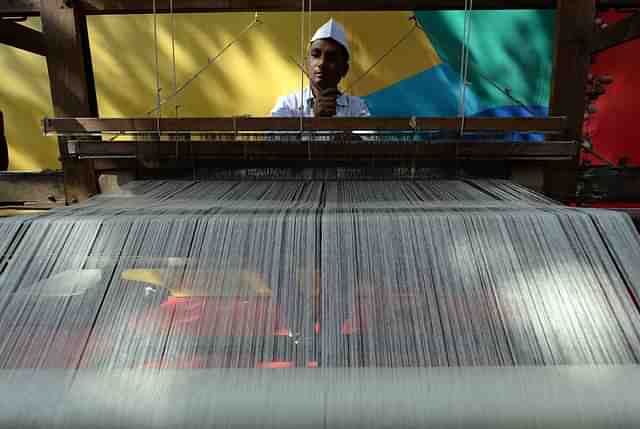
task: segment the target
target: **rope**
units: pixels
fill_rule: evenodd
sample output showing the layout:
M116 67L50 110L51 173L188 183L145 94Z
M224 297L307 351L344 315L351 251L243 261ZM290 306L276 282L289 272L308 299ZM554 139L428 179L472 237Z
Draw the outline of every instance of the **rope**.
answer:
M300 105L299 128L300 134L302 139L303 127L303 121L305 105L304 94L304 73L305 72L301 73L300 88ZM304 38L305 34L304 29L305 0L301 0L302 7L301 8L301 18L300 22L301 26L300 31L300 63L304 65Z
M311 17L312 9L312 0L309 0L309 4L307 16L308 17L307 28L307 36L305 45L310 41L312 37L311 33L312 29L312 15ZM311 142L308 138L307 145L307 150L308 160L311 160ZM304 72L304 66L303 69L303 79L305 74L307 78L309 89L311 85L310 78L306 72Z
M161 94L160 79L159 58L158 35L157 11L156 6L156 0L153 0L153 21L154 43L155 60L156 82L156 109L154 109L157 114L156 124L157 128L158 136L160 133L160 120L162 112L161 111Z
M475 73L481 78L488 82L509 99L524 109L533 116L536 116L536 113L531 110L529 106L521 100L515 96L513 94L510 88L502 86L501 84L491 78L487 76L482 73L476 68ZM425 28L416 20L416 24L419 30L423 32L428 38L429 36ZM470 65L476 65L472 58L469 58Z
M170 0L170 8L171 30L171 40L172 58L173 92L177 91L177 67L175 46L176 34L176 25L174 11L174 0ZM179 159L179 140L181 140L178 135L174 135L175 145L175 160ZM179 110L180 106L176 103L174 107L175 107L175 117L178 118L179 116Z
M461 118L460 127L460 136L462 137L464 133L465 121L466 88L467 87L468 73L469 50L468 45L470 40L471 30L471 13L473 9L473 0L465 0L464 30L462 46L461 61L461 69L460 74L462 81L460 93L460 111L459 113Z
M174 0L170 0L170 6L171 28L172 57L173 86L173 93L177 92L177 71L176 52L175 48L176 32L176 27L174 9ZM179 109L180 107L177 103L175 106L175 115L177 119L179 115Z
M348 91L355 87L358 82L359 82L365 77L378 65L408 38L415 30L418 26L416 17L414 15L411 19L414 23L413 27L407 32L393 45L371 66L349 86Z
M191 77L188 79L170 95L160 102L160 105L146 112L147 116L155 112L162 106L174 98L181 93L194 81L212 65L230 48L243 38L251 29L262 22L259 18L259 14L256 12L254 19L244 30L240 32L236 38L235 38L222 48L213 58L209 58L206 64Z

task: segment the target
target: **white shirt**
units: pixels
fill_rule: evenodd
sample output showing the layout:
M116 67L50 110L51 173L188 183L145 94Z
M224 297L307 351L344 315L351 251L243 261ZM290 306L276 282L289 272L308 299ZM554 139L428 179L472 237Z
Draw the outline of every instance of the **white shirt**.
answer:
M362 98L346 94L342 94L337 98L336 117L367 117L371 115L365 102ZM303 103L301 103L301 91L298 90L286 96L280 96L271 112L272 117L299 117ZM312 92L308 86L302 93L302 99L305 99L303 117L314 117L314 112L313 106L314 100Z

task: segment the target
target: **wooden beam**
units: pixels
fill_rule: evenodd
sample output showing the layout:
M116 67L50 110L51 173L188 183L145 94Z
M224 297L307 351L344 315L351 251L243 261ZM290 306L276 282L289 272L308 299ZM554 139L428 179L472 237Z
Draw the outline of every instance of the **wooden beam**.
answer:
M554 61L554 66L550 107L551 115L566 116L568 123L567 139L582 142L584 117L586 107L585 90L588 74L590 70L592 40L596 10L595 0L558 0L558 7L556 13L556 27ZM579 156L568 162L548 165L545 172L544 189L546 194L555 198L570 198L575 195L577 187L577 173Z
M315 10L334 11L341 10L415 10L464 9L464 0L395 0L391 2L383 0L353 0L342 2L331 0L316 0L313 4ZM180 0L175 2L175 10L180 13L197 12L266 11L298 11L300 7L300 0ZM138 0L74 0L78 8L83 14L114 14L151 13L152 5L150 1ZM473 9L554 9L556 5L556 0L475 0ZM0 16L37 16L40 12L40 0L3 0L0 4ZM599 9L640 7L640 0L599 0L597 5ZM169 11L168 0L158 0L158 13L165 13Z
M592 53L594 54L635 39L640 38L640 13L636 13L597 32L594 38L592 49Z
M4 44L39 55L46 55L45 45L43 36L40 32L16 23L0 19L0 43Z
M582 133L586 103L584 94L590 68L591 50L595 16L595 0L558 0L558 9L556 13L556 28L553 77L550 110L553 116L567 116L569 139L581 141Z
M62 6L62 0L42 0L42 27L47 49L47 62L54 112L58 117L97 116L97 103L92 78L90 54L86 32L86 20L74 10Z
M37 16L40 12L40 0L4 0L0 2L0 17L16 17Z
M36 173L26 172L0 172L0 204L6 205L11 204L40 203L64 203L65 199L64 190L63 174L59 172Z
M4 130L4 117L2 111L0 111L0 172L8 169L9 162L8 153L8 146L7 141L5 137Z
M351 0L347 1L325 0L314 0L313 5L313 10L320 11L351 10L419 10L450 9L465 9L465 0ZM300 11L300 0L182 0L175 2L175 11L182 12L263 11ZM147 0L80 0L80 7L87 13L151 13L153 4ZM550 9L555 7L555 0L511 0L507 2L502 0L475 0L473 9ZM169 0L157 0L157 6L158 10L165 13L169 11Z
M41 15L43 34L45 38L47 53L47 64L51 88L51 94L55 115L62 117L71 117L80 116L93 117L98 116L97 102L90 55L88 34L86 26L86 18L78 10L67 8L62 0L41 0ZM69 160L66 151L66 139L61 138L59 144L65 175L65 192L68 203L84 200L98 191L96 178L90 161Z
M577 144L572 142L535 143L527 142L488 142L426 143L422 142L410 143L319 143L305 144L269 142L227 143L220 143L196 141L192 142L146 142L142 144L130 141L124 142L79 142L75 144L75 157L95 159L138 159L143 160L148 158L165 159L177 159L220 160L253 160L272 161L295 160L303 161L311 159L316 160L352 161L361 160L394 160L398 161L423 160L449 160L458 159L481 160L570 160L575 158L578 150Z
M317 11L398 10L420 10L465 9L465 0L352 0L347 1L325 0L314 0L312 9ZM300 0L180 0L174 2L174 9L176 13L279 11L285 11L296 12L300 10ZM97 14L120 14L153 13L153 2L149 0L74 0L76 7L84 14L90 15ZM473 9L554 9L556 0L475 0ZM30 16L38 13L38 7L37 2L30 0L9 0L9 5L0 6L0 15L19 15ZM156 8L158 13L169 13L170 0L157 0Z
M300 120L296 118L162 118L159 122L161 131L205 132L210 131L232 132L237 131L298 131L300 127ZM158 131L158 120L153 118L53 118L44 120L44 133L67 133L134 132L141 133ZM520 118L471 117L466 119L465 126L466 131L507 131L564 133L567 123L564 117ZM305 118L303 124L304 130L411 130L412 118ZM461 121L457 118L441 117L415 118L416 130L458 130Z
M640 8L640 0L597 0L597 8L605 10L608 9L617 9L636 8Z

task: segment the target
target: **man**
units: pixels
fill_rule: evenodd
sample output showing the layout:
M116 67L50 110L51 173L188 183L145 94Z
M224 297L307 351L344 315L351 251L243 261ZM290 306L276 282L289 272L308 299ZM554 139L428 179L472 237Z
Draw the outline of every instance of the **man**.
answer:
M361 98L341 93L338 89L338 85L348 72L350 52L344 28L332 18L319 28L311 40L307 58L304 66L310 81L310 87L305 88L302 92L298 90L289 95L280 97L271 113L274 117L299 117L303 108L303 116L308 117L355 117L370 116L366 103Z

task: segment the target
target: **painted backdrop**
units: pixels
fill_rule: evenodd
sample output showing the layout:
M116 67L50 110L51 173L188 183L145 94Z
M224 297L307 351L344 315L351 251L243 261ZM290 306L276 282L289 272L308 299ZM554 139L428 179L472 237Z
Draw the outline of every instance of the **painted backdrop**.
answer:
M332 15L346 27L352 48L351 71L342 88L366 98L373 116L454 116L459 112L460 65L465 13L459 11L417 12L418 27L362 80L357 79L415 26L410 12L316 13L304 17L304 41ZM183 83L241 33L255 18L249 13L175 15L175 39L169 15L158 16L159 68L155 67L153 17L148 15L89 17L89 29L100 113L101 117L142 116L155 105L156 75L160 75L161 95L169 95L174 85L172 40L175 40L176 78L178 85ZM477 11L472 14L469 59L468 88L465 104L466 115L545 115L548 109L552 63L553 11ZM259 17L262 23L252 28L184 91L163 109L163 115L174 115L193 116L267 115L278 96L301 88L302 74L292 59L299 60L301 52L301 15L297 13L266 13ZM40 119L52 114L45 59L4 46L0 46L0 109L5 112L6 132L10 147L10 170L54 169L59 167L55 140L41 136ZM39 21L31 18L26 24L39 30Z

